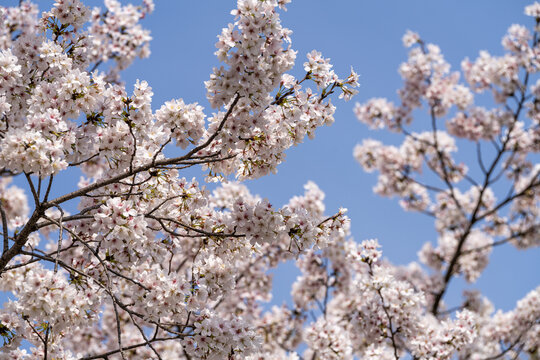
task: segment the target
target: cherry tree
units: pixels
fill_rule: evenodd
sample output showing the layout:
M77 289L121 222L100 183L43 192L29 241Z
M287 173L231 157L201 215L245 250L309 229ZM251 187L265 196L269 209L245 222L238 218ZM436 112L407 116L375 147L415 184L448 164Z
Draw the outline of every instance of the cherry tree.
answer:
M219 34L216 55L223 65L213 70L206 84L207 98L215 112L211 116L198 104L175 98L152 110L152 88L143 80L127 91L119 76L136 58L149 56L150 33L138 23L154 9L151 0L136 6L106 0L104 9L90 9L78 0L57 0L52 9L39 15L37 5L25 1L0 9L0 202L3 244L0 260L0 290L11 295L0 311L0 359L379 359L517 358L524 354L537 358L540 334L540 289L532 290L511 312L493 312L493 306L479 292L467 292L462 304L454 308L443 302L452 278L459 275L474 283L487 263L493 246L511 243L523 249L538 245L538 209L539 169L529 154L539 152L540 83L532 84L538 67L540 3L525 8L537 23L533 31L514 25L503 42L509 53L500 59L483 52L478 60L462 64L468 87L458 83L436 46L425 44L415 33L408 33L403 40L414 49L400 70L405 80L400 106L378 98L354 109L361 121L402 134L406 138L400 148L365 139L354 154L367 171L379 170L378 194L400 197L403 208L433 216L440 235L437 247L427 244L421 251L422 266L397 267L383 259L377 240L352 241L345 210L325 215L324 194L313 181L306 184L303 196L295 196L282 209L250 192L242 182L276 172L286 150L313 136L317 128L334 122L332 97L351 99L359 80L354 71L344 79L335 74L329 61L315 50L306 56L304 77L290 76L297 55L290 45L290 31L281 25L279 15L289 0L239 0L231 23ZM302 274L291 287L292 305L263 310L272 295L271 269L287 261L295 262ZM475 180L466 167L453 159L458 137L476 144L481 178ZM423 134L408 130L415 108L427 107L433 127ZM473 106L473 91L492 90L496 104L493 110ZM63 193L57 179L64 174L75 174L77 190ZM202 166L205 179L185 179L185 169ZM510 185L508 193L496 199L495 181ZM446 116L448 133L438 130Z
M290 30L281 26L278 11L289 2L240 0L233 13L235 21L220 33L216 54L223 66L214 69L206 83L207 98L216 112L209 117L198 103L188 104L180 98L165 102L155 113L151 109L152 91L148 83L139 80L129 92L120 81L120 71L128 67L135 58L149 55L150 34L139 23L155 6L148 0L137 6L106 0L104 9L90 9L78 0L57 0L52 9L39 16L37 5L22 0L16 7L1 7L0 48L0 128L1 209L3 246L0 260L1 290L13 295L0 312L1 359L170 359L245 358L257 354L263 339L261 304L271 293L269 269L312 248L319 249L346 233L347 220L342 211L325 217L321 190L309 182L304 196L294 197L288 205L279 209L250 192L240 181L272 173L283 160L285 150L313 136L317 127L332 124L335 108L330 100L333 93L349 99L355 92L358 76L353 72L345 79L338 78L328 60L314 50L304 63L305 77L298 79L287 73L295 64L296 52L290 47ZM83 175L76 185L78 189L53 198L54 180L61 172L78 170ZM182 178L182 170L201 165L207 174L205 181L221 183L212 193L195 179ZM163 151L176 145L175 156L166 156ZM71 202L77 210L71 215L66 208ZM233 175L239 182L227 181ZM29 191L20 188L24 181Z
M375 139L366 139L354 149L354 157L367 172L378 171L378 177L374 192L382 196L399 198L399 203L404 210L418 212L433 218L438 237L436 244L426 243L419 252L420 260L429 270L413 264L403 269L376 263L380 255L375 242L364 243L358 257L367 263L369 278L364 294L371 292L373 298L349 301L345 314L362 318L365 336L376 335L364 343L366 355L376 358L399 358L407 353L418 359L438 359L456 356L463 359L538 358L540 341L540 286L532 290L510 312L494 311L493 304L478 291L465 290L462 303L450 307L443 301L452 279L460 276L470 283L474 283L486 267L494 247L509 244L523 250L540 245L540 166L537 155L540 149L540 80L537 75L540 64L540 2L525 7L525 14L534 17L533 29L520 25L511 25L502 41L506 53L502 56L493 56L483 50L475 61L464 59L461 65L465 83L460 83L460 73L451 71L438 46L426 42L416 33L409 31L403 36L404 47L411 48L407 61L398 68L405 85L398 91L400 102L396 104L383 98L374 98L363 104L356 104L354 111L358 119L372 129L384 129L403 137L400 145L386 145ZM475 93L486 104L486 97L491 97L491 110L475 104ZM458 147L475 155L466 157L468 163L459 162ZM375 322L376 329L366 326ZM424 109L428 116L418 115Z

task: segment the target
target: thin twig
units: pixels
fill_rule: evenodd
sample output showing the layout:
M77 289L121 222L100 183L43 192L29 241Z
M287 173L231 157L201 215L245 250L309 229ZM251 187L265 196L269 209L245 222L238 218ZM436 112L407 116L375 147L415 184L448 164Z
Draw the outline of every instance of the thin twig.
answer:
M59 209L60 213L59 226L59 237L57 247L55 264L54 269L54 273L57 273L58 267L58 260L60 252L61 246L62 248L63 231L64 227L62 224L63 224L63 220L64 212L62 208L58 205L54 205Z
M48 196L49 196L51 190L54 177L55 176L51 174L49 178L49 180L46 191L44 196L44 200L42 201L46 202L48 200Z
M7 216L3 207L3 201L4 200L0 199L0 209L3 231L3 249L2 253L4 253L8 251L9 245L9 236L8 229Z
M37 193L33 183L29 174L25 172L25 176L29 185L32 194L34 199L35 204L37 207L40 203L39 197Z

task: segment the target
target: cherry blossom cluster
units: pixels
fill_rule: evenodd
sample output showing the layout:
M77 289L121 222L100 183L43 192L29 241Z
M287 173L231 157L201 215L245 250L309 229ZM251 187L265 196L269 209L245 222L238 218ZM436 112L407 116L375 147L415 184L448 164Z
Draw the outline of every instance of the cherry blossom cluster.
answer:
M30 209L29 208L27 198L23 189L15 185L8 186L12 179L8 178L2 178L0 181L0 198L3 214L6 220L7 226L12 229L20 226L27 220Z
M311 351L315 356L315 358L330 359L334 360L343 359L352 359L352 348L350 344L350 340L345 332L333 321L328 321L324 318L320 318L306 330L306 341Z
M87 55L90 61L95 62L105 62L112 59L116 62L116 70L122 70L128 67L134 61L136 57L143 58L150 56L149 44L152 39L148 30L142 28L139 21L152 12L154 8L154 4L152 0L143 0L141 6L135 6L131 3L124 6L118 0L105 0L106 11L103 11L99 8L94 8L91 12L91 23L88 30L92 34L91 43L91 50Z
M68 166L65 156L64 149L69 148L75 143L73 126L63 121L57 109L49 108L44 114L36 114L28 118L25 128L15 128L7 132L0 155L1 161L3 166L15 173L41 173L43 177L62 170Z
M184 104L183 99L166 102L156 113L156 125L165 127L170 129L173 134L176 144L184 149L191 143L195 143L201 138L203 134L205 115L202 107L196 104Z
M210 313L203 313L196 316L194 320L194 336L185 341L186 352L191 356L198 358L207 358L211 359L226 358L233 358L235 354L252 353L256 351L258 346L258 339L252 329L240 320L236 319L232 321L225 321L219 317ZM230 334L234 334L232 340Z
M501 347L504 347L504 351L510 356L518 357L521 351L531 353L537 351L539 345L538 336L539 326L538 322L540 301L539 296L540 288L535 288L522 299L517 302L515 309L507 312L498 311L493 315L493 306L488 300L477 295L472 299L470 307L475 312L478 319L477 326L478 337L474 343L469 346L464 347L460 352L465 356L469 356L472 358L483 358L497 356L501 353Z
M286 2L245 0L238 3L238 9L232 12L237 21L224 30L219 37L216 55L227 65L215 69L206 85L208 99L214 108L234 104L234 110L230 112L231 121L222 125L223 112L210 118L210 126L203 139L211 140L210 134L223 125L223 129L202 154L208 156L215 154L233 158L228 161L209 164L210 172L228 174L234 172L241 178L259 177L275 171L276 166L284 160L284 151L291 146L301 143L306 135L312 138L317 127L332 124L335 108L327 97L338 89L347 100L356 93L358 76L354 71L343 81L331 70L332 65L316 51L310 53L304 67L307 73L302 80L285 73L295 64L296 52L290 48L290 30L282 27L276 7L283 7ZM303 89L302 83L311 79L321 91L320 95L309 88ZM271 94L277 88L277 93Z
M455 353L472 345L477 337L478 317L471 309L465 309L457 313L455 318L438 319L426 310L426 305L433 300L425 296L430 288L421 289L420 283L426 284L426 279L419 279L414 266L404 269L396 267L381 259L382 253L377 240L371 239L358 244L343 237L324 249L325 258L317 254L307 253L304 260L299 259L302 275L293 286L296 317L275 308L271 314L272 325L284 330L284 314L290 323L307 322L306 318L298 314L320 310L320 316L308 325L303 335L308 349L302 354L302 358L327 359L352 359L356 358L381 359L395 359L409 354L417 358L436 359L450 359ZM285 349L291 349L291 340L298 336L293 329L284 331L287 336L274 336L272 342Z
M84 327L97 321L101 299L99 287L91 280L82 287L77 286L74 282L69 283L65 276L46 270L40 266L36 266L31 269L19 269L4 276L2 290L9 291L17 297L17 301L9 301L2 310L2 324L12 332L6 350L16 350L23 340L30 341L38 350L41 344L43 336L50 337L49 347L48 351L51 356L64 356L64 350L59 337L52 335L66 333L72 328Z
M20 37L29 34L31 34L36 31L37 21L37 15L39 10L37 5L29 2L23 2L17 7L2 7L0 14L1 18L0 25L0 49L10 49L14 41L12 33L19 34Z
M42 21L53 22L58 21L63 27L72 26L75 30L80 28L88 21L89 15L89 9L79 0L57 0L50 12L44 14Z

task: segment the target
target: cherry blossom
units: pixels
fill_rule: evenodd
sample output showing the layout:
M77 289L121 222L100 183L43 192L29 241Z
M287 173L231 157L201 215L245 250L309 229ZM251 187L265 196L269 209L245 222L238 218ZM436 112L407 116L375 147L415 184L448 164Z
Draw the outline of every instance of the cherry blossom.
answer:
M462 277L473 286L500 245L525 249L539 245L539 167L533 155L539 151L540 83L535 78L538 72L540 4L527 5L525 13L535 19L535 29L513 24L501 42L506 54L497 57L482 51L475 61L463 60L461 73L452 71L440 48L409 30L402 39L410 53L398 70L404 81L397 103L378 97L353 107L358 119L372 129L389 130L404 138L393 146L368 138L354 149L354 156L367 172L379 172L374 191L381 196L397 197L402 208L433 217L438 236L420 249L418 262L397 266L385 258L378 239L353 241L346 209L328 212L323 190L308 180L303 192L282 205L250 192L246 181L278 171L288 149L314 137L319 127L332 124L339 99L349 100L357 93L358 73L338 76L326 54L313 50L296 66L302 75L292 76L298 54L291 45L291 31L282 25L280 15L290 0L238 0L229 23L218 36L215 54L221 65L213 69L205 86L212 113L180 93L156 107L152 85L142 79L124 86L120 74L138 58L148 57L151 35L140 22L155 9L152 0L131 4L105 0L103 9L86 7L81 0L58 0L41 14L36 5L26 1L0 8L0 209L3 245L0 260L0 290L10 295L0 311L0 359L252 359L483 359L533 357L539 352L540 288L523 295L512 311L499 311L477 290L467 289L460 304L449 303L452 278ZM290 289L291 303L266 308L274 293L273 269L286 263L301 271ZM460 154L466 141L476 147L477 163L463 163ZM413 122L419 110L427 109L432 126L425 130ZM494 107L476 106L476 94L491 93ZM199 166L205 178L187 178L185 169ZM56 179L66 174L76 189L68 192Z

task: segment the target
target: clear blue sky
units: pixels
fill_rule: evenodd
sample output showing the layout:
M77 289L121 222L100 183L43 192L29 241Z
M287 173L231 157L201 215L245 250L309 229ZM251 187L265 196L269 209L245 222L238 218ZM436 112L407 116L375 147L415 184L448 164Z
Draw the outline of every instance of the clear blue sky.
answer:
M319 129L316 138L288 151L286 162L278 168L278 174L247 183L252 191L270 199L272 205L281 206L292 196L303 193L303 185L309 180L315 181L326 194L327 213L333 213L341 206L348 208L352 223L352 232L355 239L378 238L383 247L384 256L394 263L403 264L417 260L417 252L425 241L437 242L432 219L419 214L402 212L396 199L381 198L371 193L377 175L364 173L351 156L355 144L368 137L392 141L384 133L370 131L355 119L352 110L355 101L362 102L372 97L397 98L396 91L402 84L396 68L406 59L406 51L401 44L401 36L408 29L418 32L426 41L438 44L455 71L459 70L461 60L466 57L475 58L480 50L487 50L495 54L502 54L500 41L509 26L515 22L530 26L533 20L523 15L523 7L530 3L522 0L453 0L391 0L379 1L345 0L294 0L282 16L283 25L293 30L292 45L298 52L298 62L292 74L301 76L305 55L313 49L321 50L325 57L330 57L338 74L346 76L351 66L360 74L361 91L353 102L337 101L336 123L331 127ZM129 93L137 79L147 80L154 90L153 109L159 108L163 102L175 98L182 98L187 102L200 102L209 114L213 111L207 104L203 82L208 79L213 66L220 65L214 55L216 36L234 18L229 14L237 2L224 0L177 1L156 0L156 10L142 24L152 31L151 55L149 59L139 60L122 75ZM514 307L516 301L540 283L540 250L519 252L509 245L495 249L491 257L492 261L476 285L500 308L508 310ZM277 291L275 301L280 302L288 298L289 285L294 279L289 268L277 272L274 285ZM457 305L463 283L453 280L450 290L449 306ZM40 10L46 10L51 1L39 1ZM428 126L427 118L419 116L415 122ZM93 6L101 2L89 1Z

